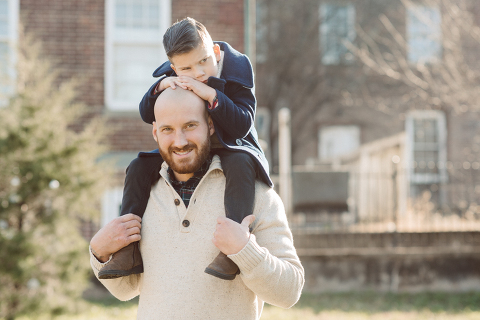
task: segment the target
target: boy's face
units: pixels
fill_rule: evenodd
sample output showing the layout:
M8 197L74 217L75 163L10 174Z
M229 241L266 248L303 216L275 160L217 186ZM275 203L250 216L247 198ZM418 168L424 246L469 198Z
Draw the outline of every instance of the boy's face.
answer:
M171 66L178 76L187 76L202 82L206 84L209 77L212 76L216 77L218 70L218 60L219 62L221 57L219 45L215 43L213 47L205 47L201 45L198 46L190 52L176 55L171 58Z

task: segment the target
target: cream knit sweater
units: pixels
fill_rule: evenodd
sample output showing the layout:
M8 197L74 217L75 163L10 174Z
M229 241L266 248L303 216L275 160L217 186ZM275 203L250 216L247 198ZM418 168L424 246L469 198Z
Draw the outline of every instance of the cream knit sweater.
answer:
M232 281L222 280L204 273L205 267L215 258L219 251L212 242L217 216L225 216L224 199L225 178L221 169L219 157L215 156L210 167L193 194L187 210L182 201L179 206L175 206L174 199L181 199L169 182L166 163L161 170L161 179L152 189L142 224L140 249L142 253L144 268L144 274L108 280L100 280L110 292L120 300L128 300L140 294L137 319L202 319L243 320L260 318L264 302L288 309L298 301L304 284L304 270L296 253L282 202L274 190L259 182L256 186L253 232L247 245L237 254L228 256L240 267L241 274ZM91 253L91 265L96 276L103 265ZM190 223L187 228L181 223L187 219Z

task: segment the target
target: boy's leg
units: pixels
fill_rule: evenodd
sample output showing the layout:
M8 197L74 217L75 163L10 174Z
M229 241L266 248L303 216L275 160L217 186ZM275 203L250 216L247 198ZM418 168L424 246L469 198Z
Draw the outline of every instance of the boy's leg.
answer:
M234 152L224 149L213 150L220 156L222 166L226 179L224 202L227 217L239 223L247 216L253 214L255 191L256 165L255 161L249 154L241 152ZM220 252L213 262L205 269L205 272L220 278L227 280L233 280L239 272L238 266L224 254Z
M130 213L143 217L148 201L152 185L156 183L160 177L159 172L163 160L159 154L149 154L148 156L142 157L138 157L131 162L127 169L125 181L120 215L124 215ZM112 260L104 267L99 271L99 279L110 279L141 273L143 272L143 264L139 249L139 242L134 242L123 248L114 254Z

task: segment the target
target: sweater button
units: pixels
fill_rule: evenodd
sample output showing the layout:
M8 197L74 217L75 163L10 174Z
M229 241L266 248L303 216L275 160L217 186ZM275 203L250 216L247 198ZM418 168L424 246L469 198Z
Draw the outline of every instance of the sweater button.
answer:
M178 206L180 205L180 200L179 199L175 199L174 202L175 205Z
M236 139L236 143L238 146L242 146L242 141L240 139Z
M185 227L189 227L190 223L188 220L184 220L182 223L183 226Z

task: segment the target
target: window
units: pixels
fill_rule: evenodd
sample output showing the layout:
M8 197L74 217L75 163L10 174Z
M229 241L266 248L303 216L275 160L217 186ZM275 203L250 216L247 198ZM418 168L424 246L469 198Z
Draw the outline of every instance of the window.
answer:
M114 188L106 191L103 196L102 201L102 226L104 226L112 220L116 218L120 215L120 212L122 201L123 192L121 188Z
M407 144L406 148L407 152L407 162L411 184L425 185L442 182L446 181L446 124L444 112L431 110L409 112L406 121Z
M153 71L162 63L167 60L162 44L163 34L170 25L171 17L171 7L170 0L106 0L106 28L105 97L107 107L112 110L122 111L137 110L139 102L147 90L155 81L152 75Z
M418 5L410 5L407 10L407 29L408 51L408 61L415 63L432 63L441 58L442 50L441 40L442 36L441 31L441 16L440 11L437 7L433 7Z
M360 144L360 130L358 126L350 125L340 125L338 126L330 126L322 127L319 131L319 158L322 160L330 160L348 154L357 150Z
M13 82L15 78L15 47L18 36L19 0L0 0L0 106L6 105L8 96L12 94L14 86Z
M351 61L353 60L353 56L349 51L345 45L345 42L353 42L356 36L355 27L355 7L351 4L347 5L325 4L320 5L320 50L322 53L322 63L326 65L334 65Z

